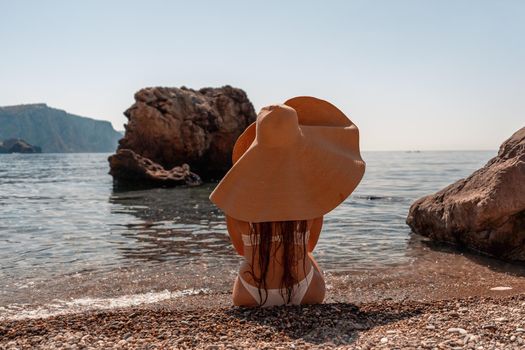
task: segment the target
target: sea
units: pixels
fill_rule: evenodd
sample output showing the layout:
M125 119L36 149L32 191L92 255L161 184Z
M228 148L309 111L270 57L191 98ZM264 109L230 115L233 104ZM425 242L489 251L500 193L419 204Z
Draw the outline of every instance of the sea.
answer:
M0 307L3 294L13 296L17 287L26 286L34 280L55 280L67 276L139 266L190 267L194 264L236 267L239 261L227 234L223 213L207 199L217 183L207 183L198 187L144 188L122 188L115 185L109 172L108 153L87 153L65 154L43 153L39 154L0 154ZM433 193L454 182L469 175L496 155L497 150L489 151L378 151L361 152L366 164L366 172L360 184L350 197L325 217L322 233L314 254L321 267L327 271L350 272L409 263L419 255L425 253L420 237L412 233L406 222L409 207L418 198Z

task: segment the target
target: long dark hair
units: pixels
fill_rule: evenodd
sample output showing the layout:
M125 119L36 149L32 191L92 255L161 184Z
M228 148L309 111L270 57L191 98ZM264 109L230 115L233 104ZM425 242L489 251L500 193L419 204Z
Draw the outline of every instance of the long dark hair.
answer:
M297 271L298 272L297 260L303 258L303 270L305 270L306 250L306 243L307 220L296 220L294 221L283 221L252 223L250 225L250 233L251 243L254 247L252 257L250 274L257 286L262 305L266 302L268 295L262 300L262 296L261 289L267 291L266 279L270 262L272 258L280 258L283 265L283 273L280 285L280 293L284 299L288 304L291 300L293 287L298 281ZM296 244L303 248L302 256L296 256ZM277 241L272 252L272 237L276 237ZM257 265L259 270L258 277L254 271L254 265ZM282 247L282 255L279 257L275 256L280 249ZM259 255L256 262L255 255Z

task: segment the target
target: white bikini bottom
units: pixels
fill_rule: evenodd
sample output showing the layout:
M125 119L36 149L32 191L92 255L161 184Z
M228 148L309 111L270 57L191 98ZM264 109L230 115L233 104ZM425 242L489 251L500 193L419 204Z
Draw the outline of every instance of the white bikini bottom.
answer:
M312 265L306 277L293 286L290 301L288 304L281 294L280 289L269 289L267 290L261 289L262 300L260 299L258 288L250 284L243 279L239 273L238 277L245 288L258 304L260 306L267 307L279 305L286 305L290 304L295 305L299 305L307 291L313 277L314 268ZM268 296L266 301L263 305L261 301L266 298L266 293ZM285 290L283 290L283 294L286 295Z

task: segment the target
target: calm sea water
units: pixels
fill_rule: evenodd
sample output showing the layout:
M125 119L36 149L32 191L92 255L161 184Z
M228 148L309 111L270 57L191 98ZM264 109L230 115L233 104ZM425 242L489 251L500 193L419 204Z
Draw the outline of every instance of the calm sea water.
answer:
M0 154L0 279L46 277L143 264L166 264L187 265L196 260L219 265L238 264L239 260L230 244L221 212L209 202L208 195L216 184L209 184L195 188L163 188L127 191L113 189L106 153L86 154ZM341 205L325 217L325 224L315 255L326 270L342 271L364 269L407 262L419 253L417 236L411 234L405 220L410 204L419 197L436 191L458 179L467 176L495 155L496 151L448 152L362 152L367 165L366 174L356 191Z

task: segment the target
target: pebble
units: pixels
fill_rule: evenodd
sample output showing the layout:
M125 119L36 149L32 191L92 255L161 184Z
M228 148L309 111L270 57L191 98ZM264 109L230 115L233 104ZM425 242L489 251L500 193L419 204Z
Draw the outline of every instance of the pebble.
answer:
M481 328L486 329L495 329L497 328L496 325L492 324L483 324L481 327Z
M467 334L463 340L464 344L465 344L469 342L476 342L478 340L478 336L473 334Z
M386 337L382 337L384 338L381 338L380 342L383 343L387 343L388 342L388 338Z
M494 287L490 288L490 290L497 291L501 291L512 290L512 287L504 286L496 286L498 287Z
M467 332L465 329L461 328L450 328L446 331L451 332L456 332L463 335L468 333Z

